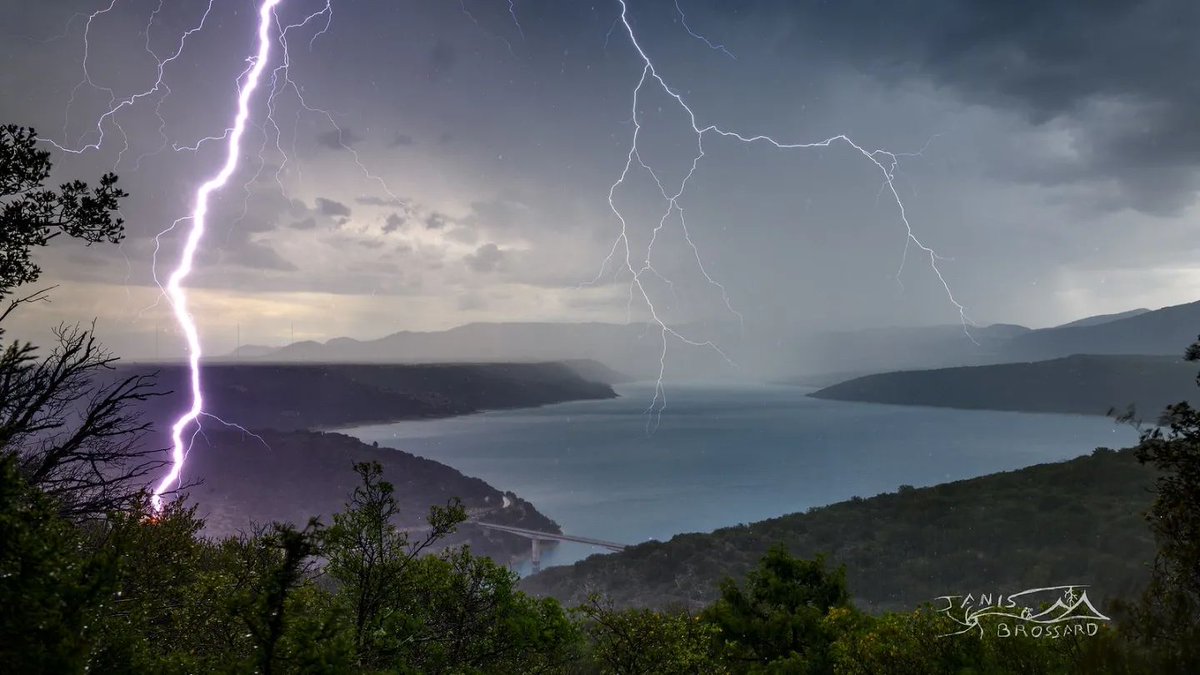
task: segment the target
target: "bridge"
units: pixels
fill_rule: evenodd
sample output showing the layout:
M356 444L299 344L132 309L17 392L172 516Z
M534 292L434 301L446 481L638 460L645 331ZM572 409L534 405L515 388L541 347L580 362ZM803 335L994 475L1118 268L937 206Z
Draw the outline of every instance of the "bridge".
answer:
M540 570L540 542L552 541L580 543L600 547L616 552L624 550L626 545L592 538L546 532L510 526L475 521L476 525L486 528L527 538L531 540L531 560L533 571L536 572Z

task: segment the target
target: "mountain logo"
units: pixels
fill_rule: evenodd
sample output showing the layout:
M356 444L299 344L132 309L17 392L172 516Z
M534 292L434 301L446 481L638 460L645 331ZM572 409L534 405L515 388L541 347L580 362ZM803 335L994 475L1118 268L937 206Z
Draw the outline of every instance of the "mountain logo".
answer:
M939 596L936 600L945 602L936 610L962 628L939 636L946 637L977 631L982 638L987 631L993 631L1000 638L1019 636L1054 639L1074 635L1094 635L1098 632L1100 624L1111 620L1094 607L1087 594L1086 585L1076 584L1029 589L1010 594L990 593Z

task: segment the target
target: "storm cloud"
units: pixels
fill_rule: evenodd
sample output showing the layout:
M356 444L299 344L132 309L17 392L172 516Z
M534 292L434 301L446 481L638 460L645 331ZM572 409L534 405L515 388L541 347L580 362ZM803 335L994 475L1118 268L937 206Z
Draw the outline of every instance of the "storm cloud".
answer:
M350 207L342 203L335 200L318 197L315 201L318 212L323 215L337 217L349 217L352 213Z
M1071 156L1049 167L1024 166L1010 177L1019 180L1022 174L1042 183L1065 184L1087 181L1112 181L1124 198L1110 201L1111 208L1129 208L1170 216L1193 203L1199 182L1196 168L1200 155L1200 84L1191 72L1200 59L1200 41L1195 40L1194 27L1200 24L1200 4L1179 0L1019 0L999 3L986 0L914 0L886 3L863 0L801 5L778 1L757 4L748 15L735 18L728 4L710 3L713 17L755 22L773 17L792 27L781 42L796 54L824 49L868 75L893 86L924 79L972 104L1013 111L1035 126L1058 125L1072 134Z
M656 71L691 108L696 124L805 144L845 134L867 150L895 150L894 181L904 220L878 166L846 142L789 150L708 133L701 150L687 111L649 79L638 94L639 148L631 155L633 95L645 67L617 18L620 4L522 0L523 40L502 3L466 17L459 3L362 2L335 4L330 31L293 29L289 72L255 98L237 172L215 197L191 286L211 310L197 315L220 350L240 312L244 338L268 344L293 317L310 318L312 339L448 327L467 321L626 320L634 273L673 321L730 320L733 306L751 331L776 335L786 357L789 334L850 327L958 323L947 287L975 320L1045 325L1093 314L1195 301L1200 141L1200 86L1190 66L1200 61L1200 3L1183 0L927 0L827 2L680 0L692 30L729 50L716 50L682 29L674 3L628 2L629 19ZM46 279L72 289L69 300L28 312L30 326L77 319L68 307L148 330L170 314L140 313L156 296L155 278L177 258L197 185L215 171L253 34L244 6L222 2L162 74L170 90L152 90L158 69L149 51L168 55L204 8L169 2L161 10L122 0L92 21L87 74L82 70L82 17L108 5L90 0L38 3L0 0L8 20L0 27L1 122L25 123L72 150L100 141L100 148L74 154L51 149L57 179L89 179L114 169L131 196L122 206L128 237L123 246L81 248L59 240L45 252ZM322 0L295 0L279 10L286 26L324 7ZM119 97L150 92L97 126L110 101L109 89ZM687 179L687 189L673 205L663 199ZM920 251L908 233L938 254Z

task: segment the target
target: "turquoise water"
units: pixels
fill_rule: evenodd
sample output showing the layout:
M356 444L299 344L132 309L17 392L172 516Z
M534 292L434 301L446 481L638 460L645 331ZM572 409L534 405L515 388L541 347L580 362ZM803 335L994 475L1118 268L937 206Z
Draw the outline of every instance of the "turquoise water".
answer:
M1101 417L908 407L825 401L805 397L808 389L780 386L713 387L670 386L667 407L652 432L645 412L653 389L639 385L618 388L619 399L561 404L534 409L492 412L464 417L359 427L342 432L434 459L525 498L572 534L628 544L765 519L859 496L867 497L908 484L918 487L1088 454L1097 446L1125 447L1137 440L1134 430ZM543 565L567 564L603 550L576 544L562 544L543 555Z

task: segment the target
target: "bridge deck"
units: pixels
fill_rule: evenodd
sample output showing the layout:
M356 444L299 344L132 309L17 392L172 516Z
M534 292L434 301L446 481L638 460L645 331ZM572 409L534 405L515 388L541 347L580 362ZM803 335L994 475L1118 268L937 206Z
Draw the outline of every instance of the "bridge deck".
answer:
M548 541L560 541L587 544L602 547L614 551L622 551L627 547L622 544L585 537L545 532L510 526L475 521L479 526L520 536L535 540Z

